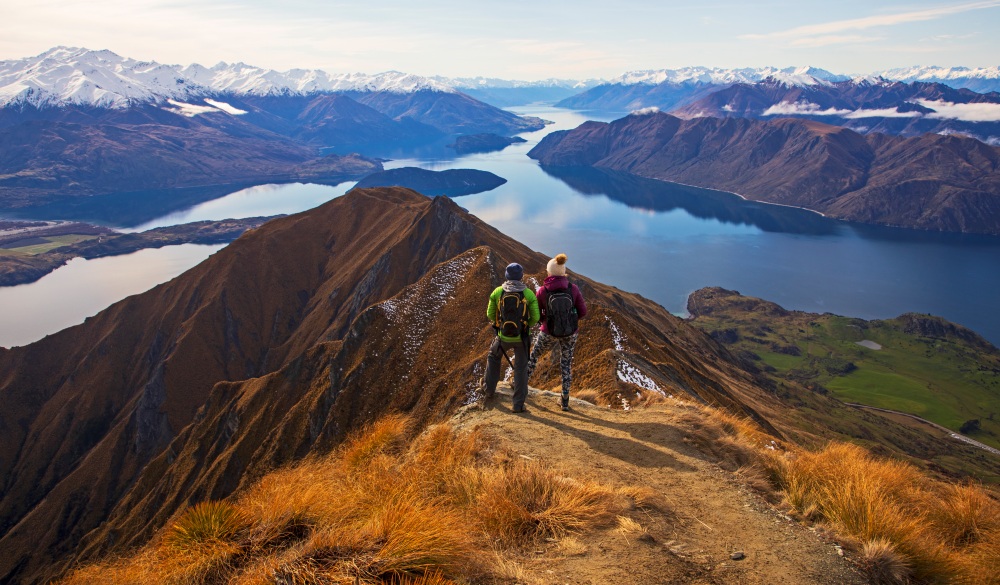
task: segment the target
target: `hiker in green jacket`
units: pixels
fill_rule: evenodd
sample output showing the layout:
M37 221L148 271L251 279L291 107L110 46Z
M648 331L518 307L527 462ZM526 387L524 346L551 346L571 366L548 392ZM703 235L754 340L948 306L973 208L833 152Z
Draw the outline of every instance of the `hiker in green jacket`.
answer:
M505 274L506 281L491 293L487 309L487 316L497 332L497 337L493 340L487 359L487 365L484 380L484 397L489 400L493 397L499 380L502 356L507 357L507 350L514 349L514 359L511 365L513 372L513 412L517 413L526 412L524 404L528 393L526 370L530 343L530 328L538 322L540 318L538 303L534 292L522 282L523 268L518 263L511 263L506 267Z

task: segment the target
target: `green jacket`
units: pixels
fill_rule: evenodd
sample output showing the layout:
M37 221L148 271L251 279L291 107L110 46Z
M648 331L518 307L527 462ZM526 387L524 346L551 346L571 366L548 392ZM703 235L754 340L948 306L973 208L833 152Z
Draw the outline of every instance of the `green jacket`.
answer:
M535 293L529 288L525 288L523 293L528 305L529 318L527 324L528 330L540 320L540 314L537 299ZM495 324L498 308L499 299L503 293L503 286L499 286L493 291L490 296L487 309L487 316L491 324ZM502 342L516 343L521 341L521 337L509 337L498 334Z

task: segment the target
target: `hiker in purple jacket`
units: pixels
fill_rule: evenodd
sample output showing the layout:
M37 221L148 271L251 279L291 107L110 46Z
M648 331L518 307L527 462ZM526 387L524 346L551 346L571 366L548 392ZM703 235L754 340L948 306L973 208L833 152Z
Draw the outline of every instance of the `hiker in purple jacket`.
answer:
M582 318L587 314L587 307L578 286L569 282L566 266L567 255L559 254L547 263L547 276L543 285L537 289L536 294L541 315L541 327L535 340L527 366L527 379L531 376L540 357L558 345L561 354L560 361L562 377L562 390L561 405L563 411L569 411L569 394L571 382L571 365L575 346L579 332L575 324L577 319ZM568 305L568 299L564 296L567 291L572 295L572 306L568 310L575 315L568 315L566 309L556 310L558 304L557 297L562 296ZM553 300L553 311L548 311L550 296Z

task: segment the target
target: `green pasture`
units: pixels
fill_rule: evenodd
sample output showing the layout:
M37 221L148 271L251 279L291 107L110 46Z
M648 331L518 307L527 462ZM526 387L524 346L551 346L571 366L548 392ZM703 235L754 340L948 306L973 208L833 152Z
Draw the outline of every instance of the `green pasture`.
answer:
M1 248L7 252L12 252L16 254L31 255L35 255L47 252L60 247L99 237L95 235L71 234L58 236L47 236L42 238L47 242L14 248Z

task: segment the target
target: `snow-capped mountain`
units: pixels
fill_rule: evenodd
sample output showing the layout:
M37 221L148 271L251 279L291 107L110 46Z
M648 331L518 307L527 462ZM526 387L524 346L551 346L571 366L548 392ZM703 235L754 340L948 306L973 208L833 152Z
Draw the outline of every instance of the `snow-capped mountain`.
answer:
M210 68L195 64L186 66L168 65L125 58L106 50L96 51L80 48L57 47L36 56L17 60L0 61L0 107L15 104L25 104L37 107L60 105L83 105L110 108L126 108L135 104L185 99L195 96L224 94L261 96L334 92L367 92L410 93L421 91L454 92L453 88L432 79L394 71L371 75L359 73L332 74L319 70L294 69L282 72L239 63L233 64L220 63Z
M918 81L940 83L957 88L965 88L982 93L993 91L1000 91L1000 66L971 68L961 67L916 66L912 67L891 69L874 73L874 75L895 81L910 82Z
M573 89L579 91L604 83L604 80L596 79L580 80L552 78L534 81L511 80L483 77L465 77L451 78L439 76L429 78L445 85L459 90L474 89L490 89L555 88Z
M798 86L770 79L755 83L740 83L721 88L691 103L670 112L677 117L688 119L703 117L772 119L778 117L800 117L851 128L859 132L875 132L913 136L929 133L944 134L964 134L992 144L1000 143L1000 94L983 94L962 88L958 89L939 83L915 82L907 83L866 76L850 80L810 86Z
M778 68L772 67L731 69L700 67L686 67L678 69L647 70L627 72L605 83L560 101L557 105L563 107L617 111L629 111L651 107L669 110L687 105L715 91L737 84L751 84L766 80L799 87L825 86L850 78L812 67L796 67Z
M793 85L814 85L846 80L848 76L838 75L822 69L807 66L780 68L771 67L726 69L722 68L688 67L677 69L644 70L627 72L609 81L610 85L658 85L664 83L680 84L689 83L714 84L719 85L738 83L752 83L771 78Z
M441 77L433 77L432 79L482 101L498 107L508 107L541 102L552 103L569 97L606 82L599 79L577 80L551 78L536 81L507 80L498 78L476 77L451 78Z

